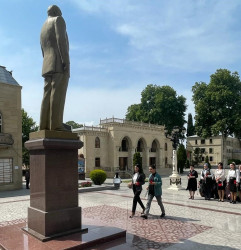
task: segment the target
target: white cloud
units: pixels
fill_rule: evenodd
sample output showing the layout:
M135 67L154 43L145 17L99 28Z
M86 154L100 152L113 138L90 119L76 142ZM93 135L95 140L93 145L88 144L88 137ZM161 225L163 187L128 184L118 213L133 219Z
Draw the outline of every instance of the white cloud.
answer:
M204 71L212 67L227 67L231 64L241 60L241 56L236 52L241 50L241 45L240 41L232 36L230 29L240 19L235 19L233 13L241 3L237 1L207 1L202 0L192 1L182 1L178 0L168 1L133 1L128 0L102 1L95 0L89 1L81 1L73 0L79 7L83 11L96 15L102 15L102 19L107 15L109 19L109 24L119 35L126 36L129 40L129 46L132 46L131 57L142 55L138 64L145 64L143 65L156 64L164 68L169 68L173 67L179 70L185 70L189 72Z
M87 125L98 124L100 118L113 117L124 118L128 106L139 102L141 92L148 83L170 85L175 89L182 89L181 83L185 81L185 89L177 93L184 95L187 99L188 108L187 112L194 114L194 106L191 100L192 93L190 84L202 80L197 73L201 72L208 76L218 68L239 67L241 59L240 26L240 19L237 15L241 2L233 0L228 1L224 0L211 1L207 0L174 0L170 1L164 0L153 1L143 0L71 0L80 10L80 15L85 14L83 18L87 21L86 25L92 26L90 35L87 27L83 38L82 29L79 29L78 17L75 11L73 18L74 22L67 23L68 31L76 32L70 41L71 75L66 101L64 121L73 120ZM1 25L0 30L0 36L5 38L0 40L0 49L1 63L9 70L13 70L13 77L23 86L22 95L23 108L38 122L43 91L43 80L41 76L42 58L39 41L26 45L25 37L21 37L21 32L9 31L7 26ZM99 28L103 29L103 38L99 32L95 37L93 26L100 19ZM69 0L66 3L69 11L72 7ZM185 80L179 79L179 75L184 76ZM68 14L63 9L64 17ZM46 17L41 16L42 22ZM88 34L92 39L88 39Z

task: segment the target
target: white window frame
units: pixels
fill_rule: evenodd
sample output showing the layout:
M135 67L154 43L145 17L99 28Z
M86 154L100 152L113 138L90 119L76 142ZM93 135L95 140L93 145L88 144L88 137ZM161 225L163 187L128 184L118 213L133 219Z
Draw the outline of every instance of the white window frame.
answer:
M0 158L0 184L5 184L14 182L13 181L13 159L11 158Z

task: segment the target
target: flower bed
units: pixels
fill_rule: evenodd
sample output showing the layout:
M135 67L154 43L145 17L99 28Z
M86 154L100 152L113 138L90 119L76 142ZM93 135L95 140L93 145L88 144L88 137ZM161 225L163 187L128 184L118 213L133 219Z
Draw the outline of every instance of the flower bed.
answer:
M88 182L84 182L80 183L79 187L81 188L84 187L91 187L92 186L92 182L86 181Z

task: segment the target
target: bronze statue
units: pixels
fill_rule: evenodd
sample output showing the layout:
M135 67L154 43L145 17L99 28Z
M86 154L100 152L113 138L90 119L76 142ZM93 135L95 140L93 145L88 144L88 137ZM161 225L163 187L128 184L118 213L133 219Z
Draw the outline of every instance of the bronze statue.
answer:
M63 123L63 117L65 100L68 83L70 75L69 45L65 22L62 16L62 13L58 6L53 5L48 7L48 17L43 26L41 31L40 40L43 57L42 75L44 78L44 92L41 109L40 120L40 130L65 130Z

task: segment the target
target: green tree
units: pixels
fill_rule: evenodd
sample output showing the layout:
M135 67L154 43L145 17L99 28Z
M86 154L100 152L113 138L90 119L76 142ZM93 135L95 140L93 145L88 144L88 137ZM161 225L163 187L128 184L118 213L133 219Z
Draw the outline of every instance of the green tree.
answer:
M208 165L208 168L211 169L211 164L210 164L208 155L206 155L205 159L205 163L209 164Z
M140 152L136 152L133 156L133 168L136 164L140 164L138 165L142 166L142 158Z
M185 164L187 160L187 157L186 150L183 144L180 144L177 151L177 164L178 172L183 173L183 171Z
M38 127L31 117L29 117L27 113L23 108L22 111L22 161L25 166L29 166L29 151L25 148L24 143L29 140L29 134L38 130Z
M187 129L187 135L186 133L187 137L190 136L194 135L195 133L195 128L193 124L193 118L191 113L188 114Z
M170 133L174 126L182 127L186 122L184 117L186 109L186 103L185 105L186 99L182 95L178 97L175 90L169 86L159 86L150 84L142 91L141 96L141 104L134 104L128 107L126 115L126 120L140 121L148 123L163 125L167 128Z
M80 128L84 126L81 124L79 124L73 121L69 121L65 123L68 125L73 127L71 128L73 129Z
M134 121L141 121L142 117L141 113L142 114L140 107L142 106L139 104L134 104L130 106L127 109L126 119Z
M195 128L197 135L205 138L221 134L223 138L223 147L224 167L227 163L227 157L225 153L226 145L226 137L230 135L234 135L241 139L241 84L239 74L236 72L231 73L228 69L218 69L215 73L211 75L209 85L203 82L197 83L192 87L193 95L193 99L195 106Z
M199 166L198 165L202 160L202 152L200 148L198 147L194 149L193 154L193 160L192 164Z

